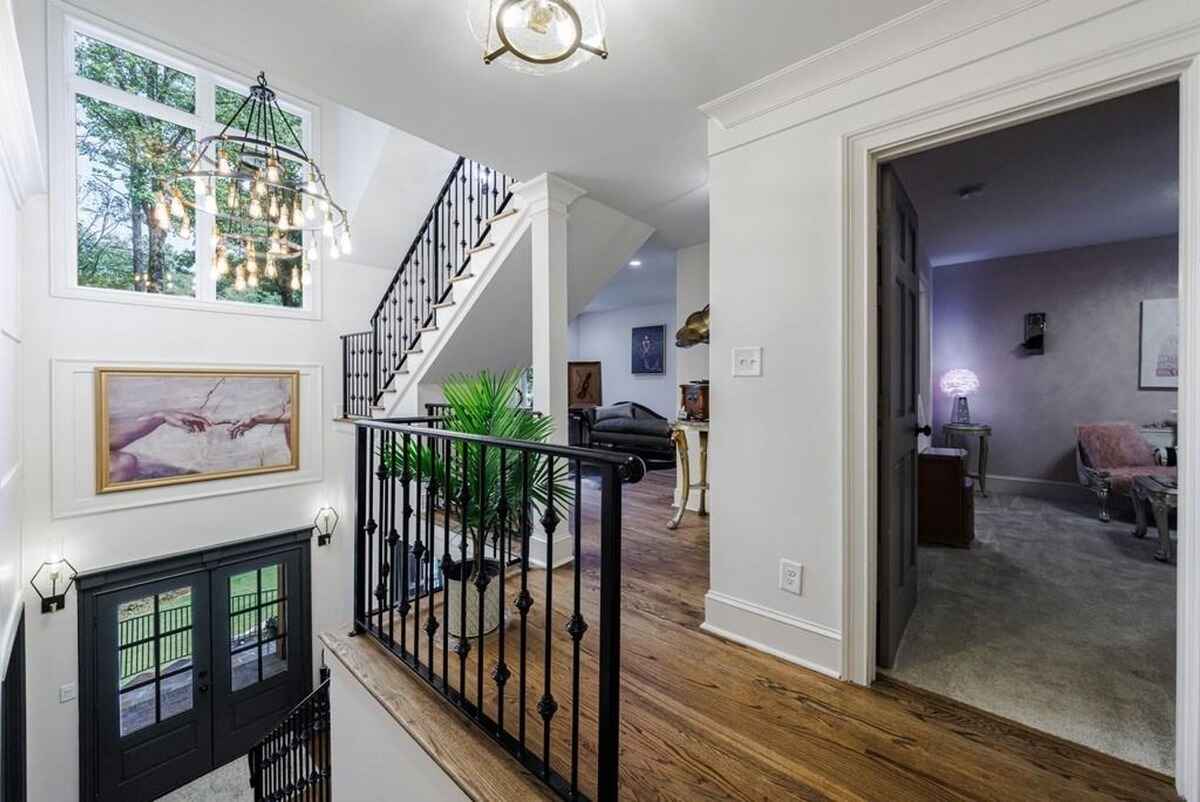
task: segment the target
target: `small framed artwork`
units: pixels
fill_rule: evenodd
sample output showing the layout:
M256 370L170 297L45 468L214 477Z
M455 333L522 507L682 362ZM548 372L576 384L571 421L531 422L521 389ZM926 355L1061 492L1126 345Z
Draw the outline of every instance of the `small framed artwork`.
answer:
M184 370L96 368L96 492L106 493L299 469L299 371Z
M665 372L664 359L664 325L638 327L632 328L631 361L631 370L633 374L661 374Z
M1140 389L1178 389L1179 369L1179 308L1178 299L1143 300L1141 307L1140 354Z
M568 363L569 407L573 409L588 409L602 405L601 362L595 361L577 361Z

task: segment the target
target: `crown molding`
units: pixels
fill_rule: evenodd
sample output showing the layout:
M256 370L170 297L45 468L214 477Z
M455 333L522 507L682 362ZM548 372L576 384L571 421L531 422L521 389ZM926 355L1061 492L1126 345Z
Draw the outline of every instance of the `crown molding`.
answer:
M0 0L0 173L4 174L18 206L23 206L26 198L46 191L46 184L28 89L16 33L11 0Z
M699 108L710 118L710 156L962 67L1055 32L1075 27L1125 8L1143 4L1146 0L990 0L986 4L964 0L937 0L705 104Z

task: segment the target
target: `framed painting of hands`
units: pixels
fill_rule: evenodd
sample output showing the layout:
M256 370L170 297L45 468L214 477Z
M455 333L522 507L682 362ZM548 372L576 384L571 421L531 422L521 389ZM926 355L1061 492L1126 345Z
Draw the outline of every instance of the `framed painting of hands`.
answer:
M96 368L96 492L106 493L299 469L299 371L192 370Z

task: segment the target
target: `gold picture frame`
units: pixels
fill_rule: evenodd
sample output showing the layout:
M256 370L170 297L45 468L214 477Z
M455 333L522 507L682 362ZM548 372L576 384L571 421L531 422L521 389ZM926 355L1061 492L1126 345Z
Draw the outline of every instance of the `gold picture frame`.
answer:
M101 494L279 472L300 470L300 372L233 369L95 368L96 493Z

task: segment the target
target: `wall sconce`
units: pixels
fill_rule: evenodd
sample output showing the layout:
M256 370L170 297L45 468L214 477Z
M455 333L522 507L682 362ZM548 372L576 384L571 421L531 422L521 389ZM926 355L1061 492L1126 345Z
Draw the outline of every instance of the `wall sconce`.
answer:
M317 541L318 546L323 546L328 545L331 541L333 533L336 528L339 518L337 512L330 506L323 506L318 511L314 519L314 528L318 534Z
M1025 315L1024 336L1022 347L1027 354L1044 354L1044 342L1047 325L1045 313L1029 313Z
M73 566L64 557L52 556L39 567L29 582L41 600L41 610L43 614L55 612L65 609L66 594L74 583L77 573ZM49 583L49 593L44 593L38 586L39 578L44 584Z

